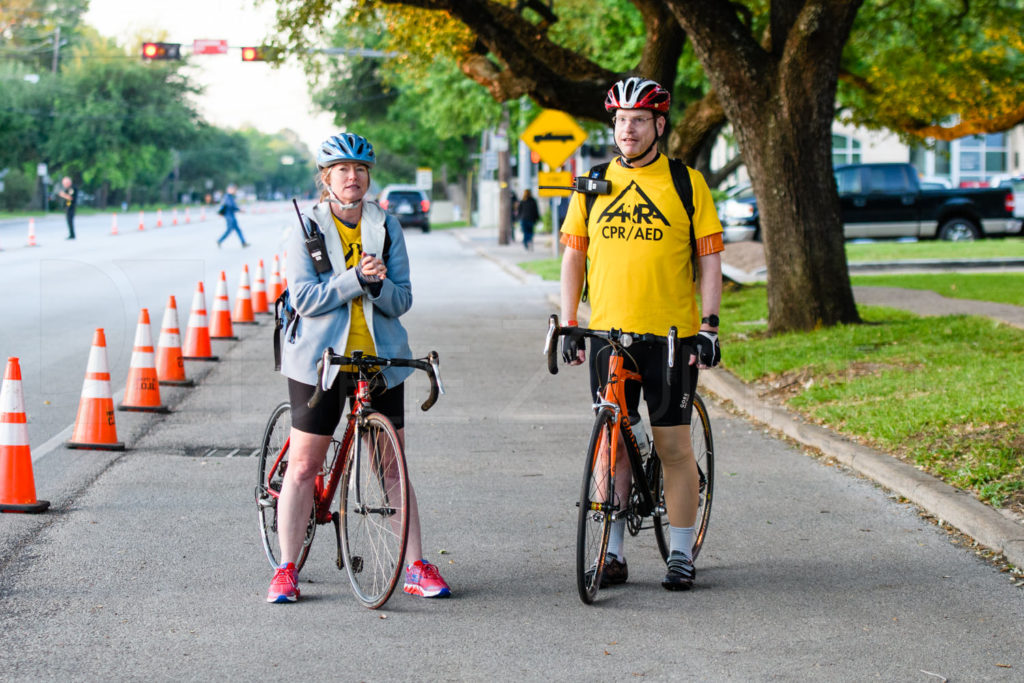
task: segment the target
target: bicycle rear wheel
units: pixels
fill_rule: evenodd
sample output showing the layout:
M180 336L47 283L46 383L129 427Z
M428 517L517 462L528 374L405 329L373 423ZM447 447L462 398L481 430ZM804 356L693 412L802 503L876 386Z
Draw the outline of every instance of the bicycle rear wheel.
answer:
M615 416L609 409L603 408L597 414L588 447L579 502L577 537L577 585L580 598L586 604L592 604L598 591L603 572L610 530L613 504L613 484L610 471L610 449Z
M277 502L288 463L288 452L291 423L290 403L282 402L272 412L265 429L258 458L258 479L255 491L262 541L267 558L272 567L276 568L280 565L281 552L278 534ZM312 513L303 543L296 565L300 570L307 559L315 531L315 518Z
M408 481L406 465L396 431L390 421L380 413L369 413L363 417L347 456L340 495L343 557L354 593L362 604L371 609L379 608L389 599L403 571L408 528Z
M690 430L692 447L698 470L699 482L699 499L693 549L693 559L696 560L704 543L709 523L713 495L714 479L714 452L711 426L706 407L700 396L695 394ZM653 517L655 534L661 556L667 561L669 552L668 519L665 515ZM654 463L652 480L656 482L654 488L654 500L664 506L664 480L660 460Z

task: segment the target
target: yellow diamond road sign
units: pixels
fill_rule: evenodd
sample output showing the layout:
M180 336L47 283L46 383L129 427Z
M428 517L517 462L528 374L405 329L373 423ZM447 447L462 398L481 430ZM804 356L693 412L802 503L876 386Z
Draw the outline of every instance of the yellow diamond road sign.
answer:
M557 110L545 109L533 120L520 137L539 157L553 169L560 167L578 148L587 138L587 134L567 113Z

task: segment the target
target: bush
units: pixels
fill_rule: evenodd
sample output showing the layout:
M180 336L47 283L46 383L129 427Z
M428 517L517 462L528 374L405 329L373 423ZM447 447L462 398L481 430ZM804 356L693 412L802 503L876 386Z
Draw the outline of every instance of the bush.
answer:
M35 186L36 178L16 169L11 169L3 179L4 189L0 194L0 205L4 210L12 211L28 208L35 194Z

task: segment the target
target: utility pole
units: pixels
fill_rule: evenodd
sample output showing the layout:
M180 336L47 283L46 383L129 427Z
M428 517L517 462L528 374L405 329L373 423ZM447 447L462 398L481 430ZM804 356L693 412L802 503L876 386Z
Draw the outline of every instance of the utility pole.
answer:
M52 72L56 74L58 70L60 42L60 34L61 30L59 26L56 26L54 34L54 48L52 66Z
M498 244L503 245L509 244L512 232L511 203L511 191L509 183L511 174L508 132L509 134L509 113L507 104L502 105L502 118L499 130L497 152L498 158L499 212L498 220L499 232Z

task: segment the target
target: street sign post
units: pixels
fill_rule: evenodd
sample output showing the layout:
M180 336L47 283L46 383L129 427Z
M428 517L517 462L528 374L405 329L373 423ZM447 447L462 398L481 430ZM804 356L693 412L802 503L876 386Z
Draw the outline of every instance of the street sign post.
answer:
M587 134L575 121L572 117L562 111L546 109L539 114L524 131L520 137L551 169L557 169L572 155L587 138Z

